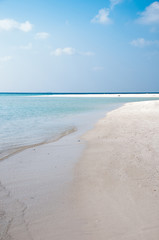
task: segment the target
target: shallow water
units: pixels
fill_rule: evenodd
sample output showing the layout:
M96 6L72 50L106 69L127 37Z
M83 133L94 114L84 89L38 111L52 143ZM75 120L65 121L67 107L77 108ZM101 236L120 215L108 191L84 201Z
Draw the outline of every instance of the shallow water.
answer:
M101 114L111 110L126 102L131 102L155 99L153 98L106 98L102 97L98 98L92 97L87 98L87 97L78 98L74 97L50 97L45 95L31 94L0 94L0 158L2 158L16 149L46 142L53 141L74 131L83 128L87 128L96 119L100 118Z
M14 112L12 112L17 132L17 136L21 136L22 144L26 145L25 140L35 143L39 138L43 141L47 139L50 132L50 140L58 136L60 137L60 131L63 131L60 127L60 123L66 124L64 130L69 126L76 127L77 131L62 138L58 141L29 149L9 158L5 161L1 161L0 174L0 197L1 201L0 208L0 239L9 239L24 240L33 239L62 240L74 239L78 240L85 239L91 239L89 234L95 232L97 224L93 222L93 229L91 226L92 220L87 221L82 212L82 208L79 208L77 191L80 193L80 188L73 184L77 181L75 170L75 166L85 147L85 142L81 139L79 142L79 136L94 125L97 120L105 115L106 112L118 107L125 102L147 100L149 99L121 99L117 98L113 99L80 99L75 98L69 99L64 98L58 99L48 98L48 100L39 97L36 101L34 96L31 100L22 98L15 99L20 107L15 117ZM18 128L18 121L21 121L21 129L28 128L28 140L25 131L21 134ZM12 125L9 124L12 119L8 119L8 126L10 126L10 135L14 136L12 132ZM36 110L31 114L35 104L40 109L36 114ZM61 115L60 111L60 106L65 110ZM36 120L33 127L32 114ZM46 110L49 105L53 112ZM26 125L30 122L31 129ZM58 125L59 132L55 132ZM49 131L47 133L46 128L47 126ZM57 124L53 124L55 119ZM10 101L10 110L11 108L11 99ZM8 115L9 117L9 112L5 111ZM5 117L3 120L5 125ZM40 117L41 121L37 121ZM35 128L35 132L31 131ZM43 112L46 111L46 116Z

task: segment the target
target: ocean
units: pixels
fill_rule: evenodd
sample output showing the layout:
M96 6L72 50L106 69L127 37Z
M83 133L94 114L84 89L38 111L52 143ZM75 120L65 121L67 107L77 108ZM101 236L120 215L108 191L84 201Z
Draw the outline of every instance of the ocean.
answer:
M7 94L1 93L0 96L0 159L3 159L9 155L25 147L29 147L35 145L58 140L60 138L66 135L82 129L86 130L92 127L95 122L107 112L116 108L127 102L154 100L156 98L122 98L116 97L106 98L101 96L100 98L96 97L68 97L65 93L62 98L55 95L43 94L29 94L21 93L15 94L5 93Z

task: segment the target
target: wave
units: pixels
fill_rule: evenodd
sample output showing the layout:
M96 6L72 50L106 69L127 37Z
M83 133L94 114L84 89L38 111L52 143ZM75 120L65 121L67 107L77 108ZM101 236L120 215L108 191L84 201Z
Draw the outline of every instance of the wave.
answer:
M27 145L25 145L18 147L11 148L0 152L0 161L4 160L18 153L27 149L35 147L46 144L54 142L56 142L62 138L77 131L77 128L76 127L72 127L72 128L66 130L62 132L55 137L46 141L45 141L38 143Z

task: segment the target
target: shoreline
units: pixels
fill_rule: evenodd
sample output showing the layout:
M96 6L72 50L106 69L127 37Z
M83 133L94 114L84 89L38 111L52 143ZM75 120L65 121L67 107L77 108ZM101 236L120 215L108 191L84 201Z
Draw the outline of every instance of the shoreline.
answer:
M37 143L30 145L26 145L19 147L7 150L1 153L0 154L3 156L0 156L0 161L2 161L19 153L28 149L33 148L46 144L53 143L58 141L62 138L73 133L77 131L77 130L74 126L74 128L67 130L61 133L60 135L53 139L47 140L49 141L45 141L38 143ZM4 153L4 157L3 155Z
M67 129L61 132L56 135L54 135L50 138L48 139L47 140L46 135L44 140L40 142L38 141L33 142L35 143L27 144L23 143L25 144L19 146L15 144L14 143L14 148L11 146L10 148L6 149L0 151L0 161L2 161L22 151L42 145L57 141L66 136L75 132L79 132L79 136L81 135L80 132L84 133L85 132L91 128L93 127L97 120L98 120L103 116L105 115L105 110L103 109L101 110L94 111L94 110L87 113L84 112L74 116L74 121L70 127L68 124ZM112 106L107 106L107 112L108 112L119 107L123 103L119 103L115 104L112 104ZM79 120L80 117L80 125L82 122L83 126L82 129L78 122ZM90 119L89 124L87 123L88 119Z
M79 140L81 135L93 127L95 123L101 117L105 115L103 111L95 115L94 113L90 115L89 123L86 124L86 118L81 122L83 125L76 131L56 141L28 148L10 156L4 161L0 161L0 198L1 202L0 207L0 240L2 235L5 236L1 239L8 239L24 240L40 238L49 240L56 239L64 239L66 235L72 237L72 233L76 239L76 233L72 229L78 229L78 224L76 224L76 217L72 213L72 198L70 194L70 187L73 180L73 169L81 154L85 146L84 142ZM61 238L57 238L59 234Z
M156 135L158 133L159 111L159 101L145 101L127 103L120 107L108 112L104 118L100 119L96 125L85 133L82 133L80 139L78 131L64 137L57 141L27 149L10 157L5 161L1 161L0 176L0 197L2 200L0 211L0 221L2 228L3 239L29 240L27 239L68 240L72 239L81 240L103 240L107 239L116 240L132 240L136 239L147 240L158 240L159 230L157 223L159 219L159 206L158 208L159 194L158 190L159 184L158 176L159 170L159 165L157 161L159 154L153 151L158 147ZM152 161L148 162L148 157L152 158ZM106 166L104 159L108 160ZM147 159L143 161L143 156ZM135 151L131 147L135 147Z
M134 239L149 240L153 239L156 240L159 238L159 208L158 204L159 198L159 153L158 146L159 140L158 136L159 132L159 101L149 101L145 102L127 103L121 107L108 113L105 118L99 120L95 127L86 133L82 138L87 144L86 148L75 168L73 189L75 198L75 204L76 208L81 210L77 213L87 224L82 224L83 240L94 240L98 239L103 240L107 239L116 240L130 240Z
M159 99L159 94L155 93L149 93L139 94L141 93L135 94L126 94L128 93L118 94L114 93L108 94L83 94L82 93L78 94L62 94L64 95L58 94L52 95L46 94L48 95L41 94L43 95L34 94L36 95L30 95L28 92L28 96L26 93L26 97L31 97L35 98L40 97L44 98L55 97L64 98L62 97L75 98L106 98L113 99L111 98L118 99L121 97L122 101L119 100L117 100L121 102L117 104L125 104L125 98L128 98L128 101L139 101L144 101L151 100L155 100ZM52 138L48 140L44 140L40 142L37 141L37 142L29 144L26 145L26 144L18 146L14 145L14 147L13 149L11 145L11 148L4 150L3 149L0 153L0 161L4 160L13 155L29 148L35 147L38 146L52 142L57 141L62 137L67 135L67 129L65 134L65 132L63 132L58 136L56 138ZM77 130L70 130L71 133ZM121 106L117 106L114 108L117 108ZM111 109L106 110L109 111L111 111ZM10 94L12 95L13 94L14 96L14 93ZM136 97L138 99L136 100L135 100ZM21 96L19 92L19 96ZM113 109L114 107L112 107L112 111ZM134 100L132 100L133 98L134 98ZM103 110L102 110L103 112L105 111Z
M73 172L73 167L83 151L84 146L83 142L79 142L79 136L77 132L74 132L74 134L70 134L58 140L58 141L45 144L24 150L0 162L0 239L14 239L18 240L39 239L41 238L50 240L55 239L59 239L58 236L60 233L63 239L68 230L71 233L74 222L71 209L72 209L69 192L69 188L73 179L72 170ZM61 231L60 225L62 225L63 230ZM70 211L69 222L68 219L68 215Z

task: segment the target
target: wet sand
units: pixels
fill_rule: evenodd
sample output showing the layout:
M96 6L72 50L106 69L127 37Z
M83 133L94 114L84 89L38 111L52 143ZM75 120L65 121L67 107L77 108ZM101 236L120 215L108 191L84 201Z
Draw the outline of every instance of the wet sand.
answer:
M69 239L71 238L76 239L76 232L78 232L78 226L72 206L72 202L69 188L73 180L73 167L77 161L82 151L84 146L79 140L76 132L63 138L58 141L28 149L14 155L0 162L0 240L52 240Z
M82 240L159 240L159 150L158 146L159 140L159 101L153 101L151 102L129 103L118 109L108 113L106 117L98 122L96 126L79 140L77 133L65 137L56 142L43 145L28 149L0 162L0 240ZM83 150L82 158L80 156Z

